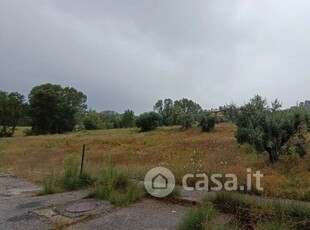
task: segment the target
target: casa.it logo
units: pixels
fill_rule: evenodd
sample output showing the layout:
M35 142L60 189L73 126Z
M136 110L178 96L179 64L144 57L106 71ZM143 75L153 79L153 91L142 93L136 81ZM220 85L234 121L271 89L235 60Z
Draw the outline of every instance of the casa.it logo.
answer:
M175 186L175 178L173 174L169 169L162 167L155 167L157 168L152 168L146 175L144 181L144 185L148 193L155 197L162 198L167 196L174 190Z
M246 184L243 183L239 184L237 175L232 173L224 174L211 174L209 177L206 173L192 174L185 174L182 179L182 186L183 190L188 191L218 191L222 190L231 191L245 191L243 190L251 191L254 184L252 179L255 178L255 190L259 191L263 191L261 184L261 180L264 175L259 171L253 172L249 167L246 172ZM174 190L175 186L175 178L173 174L169 169L162 167L157 167L150 170L146 175L144 180L144 184L146 189L148 193L155 197L161 198L167 196ZM195 186L189 186L189 180L196 181Z

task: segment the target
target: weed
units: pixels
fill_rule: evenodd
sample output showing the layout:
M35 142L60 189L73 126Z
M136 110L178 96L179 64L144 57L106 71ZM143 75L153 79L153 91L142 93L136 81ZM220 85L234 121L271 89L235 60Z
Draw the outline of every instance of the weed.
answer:
M185 215L179 227L180 230L189 230L187 229L196 230L200 230L205 229L206 225L211 225L212 223L215 219L217 215L217 211L216 211L211 203L206 203L202 205L194 208Z
M129 179L127 175L122 172L116 170L114 167L110 166L108 169L102 172L95 186L94 193L94 197L111 201L111 202L117 206L125 206L129 204L142 199L145 195L145 191L143 185L140 184Z
M60 175L55 173L55 169L53 168L51 172L44 180L43 185L43 189L42 194L50 194L63 190L76 190L80 188L84 188L93 185L95 181L95 179L90 176L86 173L83 173L80 177L79 172L79 161L80 161L78 157L70 154L63 160L63 171Z
M274 221L270 221L259 223L256 227L257 230L280 230L278 229L285 230L293 230L294 228L291 223L290 224L287 220L286 222L276 220Z
M8 172L36 183L43 183L43 176L52 161L55 165L55 172L63 172L62 162L67 155L80 153L82 141L88 146L86 154L87 163L91 162L91 168L86 166L88 174L93 167L100 167L112 161L116 168L129 173L128 177L143 180L144 176L148 169L159 166L167 167L174 173L177 184L181 184L182 178L186 173L205 173L209 175L216 173L222 174L233 173L237 175L241 185L246 185L246 169L250 168L261 171L264 175L262 182L263 192L259 192L252 189L252 193L270 197L295 199L310 201L310 154L303 157L283 156L276 165L268 164L268 154L256 154L250 146L238 146L234 136L236 128L232 123L222 123L217 125L217 132L205 135L201 134L198 128L193 128L184 132L179 132L178 127L164 127L148 133L138 133L138 129L117 129L75 132L64 134L24 137L22 131L30 127L19 127L12 139L0 139L1 158L0 165L0 171ZM66 186L71 187L77 187L79 180L72 180L67 176ZM309 133L306 140L310 140ZM64 174L59 173L59 178Z
M290 229L306 229L310 227L310 207L302 204L298 204L294 202L289 202L279 201L273 202L266 200L259 200L255 197L251 197L246 195L242 195L235 193L221 192L211 199L207 198L208 201L211 201L216 209L224 213L228 213L233 214L240 224L247 229L253 229L255 225L262 226L269 226L271 230L273 226L278 226L279 223L287 223L286 226Z
M43 190L42 194L39 195L47 194L51 194L55 193L57 189L57 185L58 181L57 179L58 177L55 173L55 172L54 168L53 168L50 174L45 178L43 186Z

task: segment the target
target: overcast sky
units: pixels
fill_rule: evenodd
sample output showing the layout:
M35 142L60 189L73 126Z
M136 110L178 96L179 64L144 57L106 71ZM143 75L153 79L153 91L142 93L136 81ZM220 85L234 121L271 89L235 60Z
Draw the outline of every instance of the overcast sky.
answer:
M98 110L113 110L121 112L129 108L138 113L151 110L157 100L166 98L179 99L185 97L193 100L205 108L217 107L233 101L239 105L248 100L255 94L260 94L270 100L280 98L285 108L310 98L310 0L280 0L276 1L266 0L247 1L221 0L155 0L108 1L100 0L0 0L0 90L17 91L27 95L33 86L49 82L74 87L87 95L89 107Z

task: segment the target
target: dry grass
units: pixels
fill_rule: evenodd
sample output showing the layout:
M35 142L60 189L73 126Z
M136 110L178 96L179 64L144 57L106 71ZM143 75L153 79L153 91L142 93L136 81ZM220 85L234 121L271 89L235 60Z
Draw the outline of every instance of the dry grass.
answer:
M42 183L43 179L52 169L58 171L62 169L62 162L67 154L81 154L82 144L86 143L86 169L94 172L101 169L107 164L112 164L127 170L134 169L138 177L142 177L145 171L157 165L167 167L173 171L179 182L183 174L200 172L211 173L234 173L238 175L238 179L242 181L246 178L246 168L251 167L252 171L259 170L265 175L262 181L265 190L262 195L310 200L310 154L302 159L293 156L284 156L277 165L270 165L266 154L255 155L249 147L239 147L234 137L235 127L229 123L223 123L216 126L216 131L209 133L202 133L196 128L181 132L178 127L160 128L154 132L141 133L136 129L121 129L79 132L59 135L31 136L27 137L22 135L23 128L19 128L16 134L13 138L0 139L0 171L4 171L34 182Z

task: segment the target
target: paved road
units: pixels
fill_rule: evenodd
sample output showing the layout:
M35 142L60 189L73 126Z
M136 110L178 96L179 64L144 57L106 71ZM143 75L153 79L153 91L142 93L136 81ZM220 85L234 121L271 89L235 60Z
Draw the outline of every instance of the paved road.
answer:
M69 230L77 230L90 229L99 230L103 229L108 230L112 230L116 229L123 230L160 230L177 229L179 223L182 217L189 209L189 207L173 204L163 202L149 199L145 199L143 202L137 203L125 208L112 212L90 221L70 227Z
M47 229L51 229L53 224L52 220L44 216L37 215L33 210L49 207L59 206L65 202L72 202L83 198L89 194L86 191L70 192L59 194L40 196L34 196L40 190L40 186L28 182L11 176L0 176L0 229L10 230L17 229L34 230L38 229L42 230Z
M83 199L88 195L89 191L76 191L50 195L40 196L35 195L42 187L14 177L0 175L0 230L38 230L53 229L56 224L70 223L69 229L140 229L150 229L154 230L167 229L176 229L183 215L190 207L173 204L150 199L146 199L139 203L133 204L124 208L115 208L106 201L102 201L87 199ZM86 201L96 202L100 204L94 219L85 219L81 221L82 217L73 217L62 212L65 207L73 203L85 202Z

